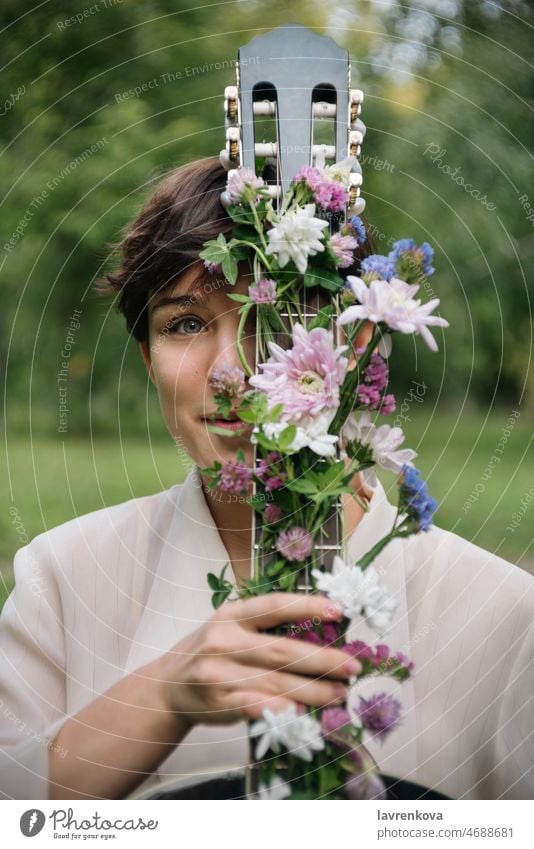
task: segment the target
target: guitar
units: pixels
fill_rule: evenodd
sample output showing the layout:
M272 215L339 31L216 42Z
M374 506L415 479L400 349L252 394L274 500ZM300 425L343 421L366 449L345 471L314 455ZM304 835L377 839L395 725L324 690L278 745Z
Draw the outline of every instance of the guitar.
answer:
M330 232L336 232L349 216L361 214L366 204L360 194L362 172L358 159L366 129L360 118L363 95L361 90L351 88L351 68L348 51L340 47L330 38L321 36L298 24L287 24L258 37L239 49L236 70L236 84L225 88L224 99L226 146L222 156L223 164L229 169L243 165L260 177L267 160L274 176L268 188L275 209L300 167L329 164L353 157L349 179L348 204L344 212L330 215ZM343 502L338 498L314 542L313 567L331 569L335 554L343 556ZM283 326L272 334L273 341L285 349L291 344L291 329L297 321L305 326L316 314L321 301L304 283L300 288L300 304L297 311L289 306L279 314ZM261 513L253 511L251 577L265 576L276 557L276 552L266 545ZM254 799L258 791L257 771L252 757L247 771L246 796ZM311 590L310 567L305 567L299 573L296 589L307 592ZM339 296L335 296L331 328L338 345L343 341L335 320L339 312ZM265 362L267 354L258 323L256 362ZM260 495L255 483L253 497Z

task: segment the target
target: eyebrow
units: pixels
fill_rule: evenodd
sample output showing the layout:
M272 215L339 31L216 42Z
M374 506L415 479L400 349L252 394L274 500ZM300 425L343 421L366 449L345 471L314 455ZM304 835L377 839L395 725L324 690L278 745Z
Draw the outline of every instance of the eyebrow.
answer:
M199 275L191 284L185 293L181 295L170 295L160 298L152 308L152 315L158 310L168 305L173 305L179 307L194 305L201 305L207 303L207 294L201 292L202 286L206 283L207 279L205 275Z

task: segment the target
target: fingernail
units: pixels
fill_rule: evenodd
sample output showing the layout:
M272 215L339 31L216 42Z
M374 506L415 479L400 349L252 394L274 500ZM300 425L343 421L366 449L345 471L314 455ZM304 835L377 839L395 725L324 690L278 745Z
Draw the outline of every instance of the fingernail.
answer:
M328 606L324 607L324 616L331 618L341 618L343 614L343 610L341 606L333 602L329 602Z
M344 666L345 671L350 675L355 675L361 670L361 666L359 662L353 659L352 659L347 662Z
M346 698L347 694L347 689L345 686L341 685L335 685L334 691L335 691L337 701L338 700L343 700Z

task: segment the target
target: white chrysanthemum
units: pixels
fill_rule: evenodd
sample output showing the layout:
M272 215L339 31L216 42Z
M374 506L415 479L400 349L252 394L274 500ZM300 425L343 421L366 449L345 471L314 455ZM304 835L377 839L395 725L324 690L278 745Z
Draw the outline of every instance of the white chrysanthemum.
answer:
M260 784L258 793L260 800L282 800L291 795L291 785L283 780L279 775L275 775L271 780L268 786L263 784Z
M324 236L323 231L328 225L327 221L314 217L315 209L315 204L307 204L301 207L287 212L275 220L275 224L268 232L269 244L266 250L266 254L273 254L277 256L279 266L283 268L290 260L294 262L299 272L303 275L307 269L308 257L324 251Z
M255 756L258 761L271 749L277 754L280 750L281 745L293 754L308 762L312 760L314 751L321 751L324 747L324 740L322 736L320 723L307 713L299 714L294 704L282 711L276 714L266 707L263 711L263 719L255 722L250 728L250 737L261 736L256 748Z
M374 323L385 322L391 329L406 333L416 333L421 335L429 348L433 351L438 351L438 346L427 326L448 327L449 323L443 318L431 315L432 310L439 305L440 300L435 298L424 304L412 297L420 287L416 284L409 285L404 281L394 277L388 282L382 279L375 279L368 285L359 277L349 276L346 279L358 301L358 305L350 306L338 317L337 324L343 325L366 319Z
M412 460L418 455L414 450L407 448L398 450L405 437L401 427L392 427L386 424L376 427L372 421L369 411L363 411L358 420L353 413L347 419L342 429L341 436L343 446L352 441L356 441L362 445L371 448L374 462L382 468L399 475L404 464L413 465Z
M390 626L392 617L398 603L380 583L376 572L371 565L364 571L358 566L349 566L338 556L334 556L332 573L322 572L317 569L312 570L312 574L316 582L316 588L341 606L346 617L352 619L363 616L368 624L380 634L384 634Z
M314 419L310 417L301 420L301 424L296 427L296 434L291 444L285 453L294 453L308 446L312 451L320 456L329 457L335 456L335 447L339 437L328 433L328 428L332 420L332 413L326 413ZM261 425L263 432L268 439L277 439L288 426L288 422L274 422ZM256 442L257 427L251 434L251 441Z

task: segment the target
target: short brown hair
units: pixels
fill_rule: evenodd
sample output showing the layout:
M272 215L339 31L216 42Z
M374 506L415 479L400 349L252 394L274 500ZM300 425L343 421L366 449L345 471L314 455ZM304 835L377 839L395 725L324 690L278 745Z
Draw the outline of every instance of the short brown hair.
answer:
M152 295L167 288L198 259L204 241L217 238L219 233L230 234L233 223L219 200L226 183L226 172L216 156L189 163L169 173L162 181L134 220L128 225L118 246L122 258L119 268L97 284L97 292L106 295L118 295L117 308L125 317L128 330L139 341L148 339L148 304Z
M133 221L127 227L118 248L122 257L119 267L96 284L97 293L105 295L118 295L116 307L125 316L128 331L139 341L147 340L149 335L148 305L152 296L172 286L180 275L198 260L205 240L216 239L219 233L230 236L234 223L221 204L220 195L226 185L227 173L216 156L190 162L174 170L167 175ZM357 272L361 260L371 252L367 242L356 250L356 265L344 271L345 275ZM263 175L267 182L272 182L273 172L267 165Z

